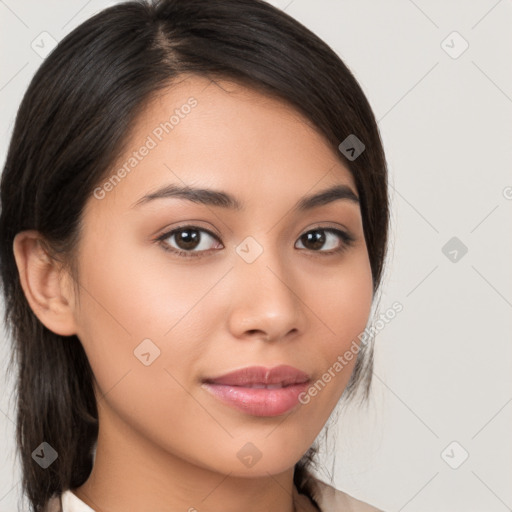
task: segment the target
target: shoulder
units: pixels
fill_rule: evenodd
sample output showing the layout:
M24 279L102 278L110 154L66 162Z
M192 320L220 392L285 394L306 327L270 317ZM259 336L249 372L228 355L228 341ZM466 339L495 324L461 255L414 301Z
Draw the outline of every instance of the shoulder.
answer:
M323 512L383 512L383 511L369 504L359 500L340 490L336 489L330 485L318 479L314 479L315 489L314 497L319 504Z

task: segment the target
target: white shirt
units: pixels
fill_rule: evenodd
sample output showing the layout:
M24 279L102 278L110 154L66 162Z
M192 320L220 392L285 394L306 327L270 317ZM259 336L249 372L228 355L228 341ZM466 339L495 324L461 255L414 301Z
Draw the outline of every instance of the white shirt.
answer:
M319 480L315 480L317 491L314 495L321 508L322 512L382 512L381 510L361 501L356 499L342 491L338 490L331 486ZM62 493L61 497L55 496L50 499L44 512L97 512L90 507L75 495L72 491L68 489ZM316 512L316 508L311 503L309 499L303 495L299 495L294 486L294 498L298 512Z

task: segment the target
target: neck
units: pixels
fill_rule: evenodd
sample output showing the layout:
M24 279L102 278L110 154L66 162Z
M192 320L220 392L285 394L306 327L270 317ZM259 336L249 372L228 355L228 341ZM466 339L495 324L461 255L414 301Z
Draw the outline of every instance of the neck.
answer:
M248 477L235 476L229 472L223 474L195 464L167 452L128 428L124 423L100 422L100 426L94 466L88 480L81 486L72 490L78 497L97 512L124 512L128 510L150 510L154 512L166 511L209 512L262 512L270 510L277 512L294 512L293 466L277 474Z

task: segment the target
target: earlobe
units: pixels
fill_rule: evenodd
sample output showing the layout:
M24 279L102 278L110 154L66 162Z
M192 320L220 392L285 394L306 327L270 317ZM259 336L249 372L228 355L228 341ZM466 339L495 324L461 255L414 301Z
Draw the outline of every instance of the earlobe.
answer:
M61 266L58 261L50 257L43 247L40 233L34 230L28 230L19 233L14 237L13 249L22 288L29 304L33 312L46 327L57 334L65 336L76 334L77 330L73 312L74 301L70 292L71 288L67 285L69 281L67 274L63 280Z

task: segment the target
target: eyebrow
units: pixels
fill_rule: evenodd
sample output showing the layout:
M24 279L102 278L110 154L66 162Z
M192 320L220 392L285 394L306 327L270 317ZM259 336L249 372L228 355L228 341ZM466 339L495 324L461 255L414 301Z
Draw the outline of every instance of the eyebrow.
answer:
M182 186L175 184L169 184L150 193L145 195L133 204L131 209L158 199L171 198L178 198L185 199L200 204L224 208L239 211L243 210L244 206L240 201L230 194L224 191L186 186ZM330 203L339 200L347 200L359 205L359 198L348 185L340 184L311 195L301 198L296 204L293 209L297 211L304 211Z

